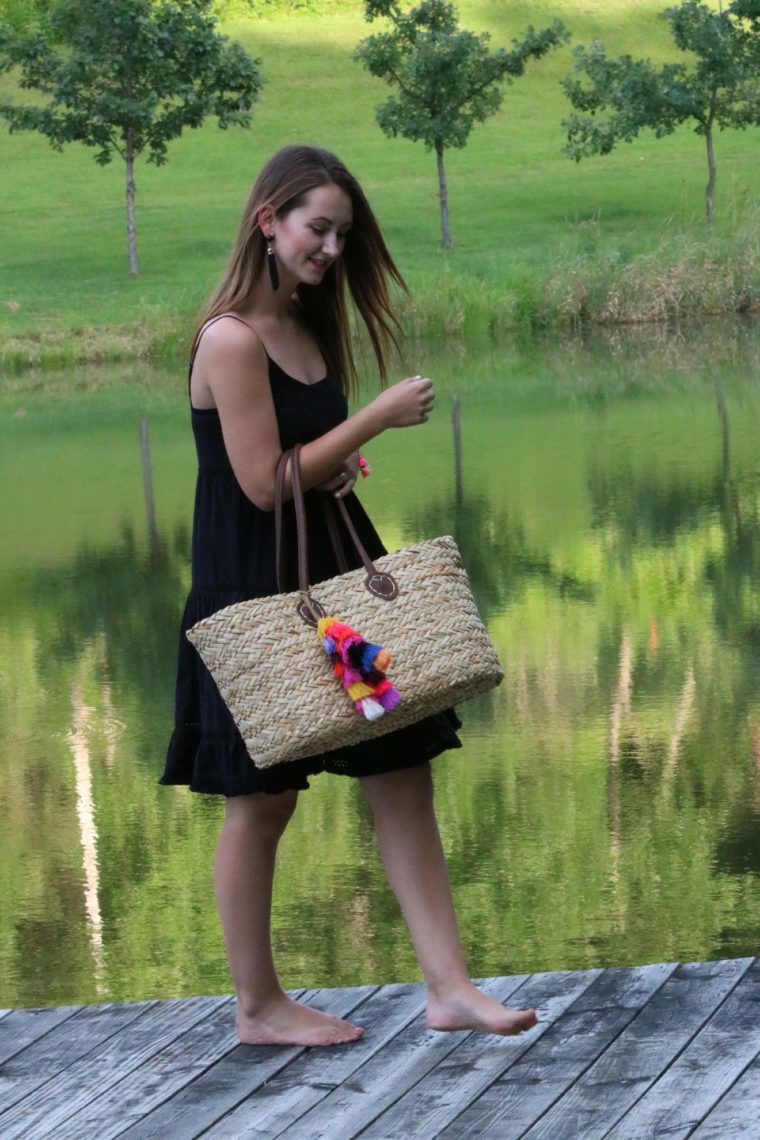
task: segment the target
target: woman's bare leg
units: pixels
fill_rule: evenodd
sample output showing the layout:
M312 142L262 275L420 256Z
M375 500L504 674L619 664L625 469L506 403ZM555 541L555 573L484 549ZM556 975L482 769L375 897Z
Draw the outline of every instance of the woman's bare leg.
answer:
M400 905L428 986L427 1023L430 1028L441 1030L474 1029L482 1032L512 1035L532 1027L536 1022L535 1010L509 1010L474 986L469 977L459 937L445 858L434 812L432 779L429 764L423 763L407 769L362 778L362 785L372 810L380 851L389 881Z
M298 792L285 792L278 795L258 794L227 798L225 819L218 842L215 866L216 896L232 975L237 995L237 1029L241 1042L248 1044L279 1044L326 1045L356 1040L364 1033L359 1027L293 1001L282 991L273 962L270 928L273 880L278 843L296 806Z

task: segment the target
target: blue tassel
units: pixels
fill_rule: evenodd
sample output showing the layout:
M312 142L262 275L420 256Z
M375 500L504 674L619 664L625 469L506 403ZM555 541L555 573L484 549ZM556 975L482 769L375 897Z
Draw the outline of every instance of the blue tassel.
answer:
M382 646L378 644L366 643L362 646L361 653L361 671L365 674L370 672L374 661Z

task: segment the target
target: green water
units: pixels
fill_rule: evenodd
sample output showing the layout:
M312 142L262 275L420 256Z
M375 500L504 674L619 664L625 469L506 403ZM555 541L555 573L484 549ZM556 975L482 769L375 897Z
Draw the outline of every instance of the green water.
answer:
M760 928L760 341L757 329L716 327L679 337L650 332L593 344L422 349L409 353L408 371L427 370L439 380L439 408L426 428L386 435L367 448L375 473L359 490L389 548L439 533L455 534L508 677L497 691L462 708L464 749L435 762L439 815L473 975L757 953ZM180 374L126 369L7 382L0 400L0 474L4 495L0 574L0 877L0 1007L225 992L230 988L213 902L210 869L222 804L156 784L170 727L176 631L186 591L194 461ZM336 985L420 977L395 904L386 888L359 788L324 775L313 780L282 845L274 918L276 951L286 985ZM141 416L149 427L152 503L146 496L139 433ZM455 446L451 417L455 399L461 409L461 448Z

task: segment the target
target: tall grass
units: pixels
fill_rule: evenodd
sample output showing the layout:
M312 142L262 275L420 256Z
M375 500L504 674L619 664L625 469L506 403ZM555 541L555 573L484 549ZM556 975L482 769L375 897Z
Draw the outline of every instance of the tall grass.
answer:
M413 295L398 302L406 330L417 336L440 335L457 336L527 329L579 329L589 326L605 326L659 322L682 323L709 316L760 312L760 210L753 210L734 233L707 233L700 237L682 231L662 238L653 250L634 254L626 246L600 249L593 237L584 249L564 248L548 267L545 278L533 274L501 284L454 271L450 266L434 278L417 278ZM592 232L596 222L586 224Z
M525 331L577 331L592 327L612 327L656 322L679 325L707 317L760 313L760 212L730 236L708 235L700 240L686 233L664 238L653 251L632 256L624 249L562 250L544 278L530 275L504 283L458 271L448 262L436 276L418 275L409 294L396 294L396 307L406 335L415 338L465 338ZM7 336L0 344L0 368L11 373L31 367L47 367L126 360L173 360L186 355L188 331L193 322L193 309L185 307L122 326L80 326Z

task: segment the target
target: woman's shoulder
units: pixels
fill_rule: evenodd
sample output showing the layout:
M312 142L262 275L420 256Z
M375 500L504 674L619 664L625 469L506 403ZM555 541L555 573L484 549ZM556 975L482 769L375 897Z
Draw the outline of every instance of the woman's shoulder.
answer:
M206 321L200 328L196 337L196 347L200 347L202 343L217 347L226 345L248 347L259 349L263 347L261 338L252 324L240 315L231 312L217 315Z
M218 406L219 399L225 394L235 399L248 398L253 391L262 390L262 386L268 383L269 364L267 356L260 338L252 326L230 314L223 314L206 322L200 329L190 367L190 393L192 405L198 409Z
M263 365L267 359L263 343L255 328L248 322L234 314L223 314L207 321L200 329L196 339L193 360L202 366L206 363L229 362L238 361L243 364Z

